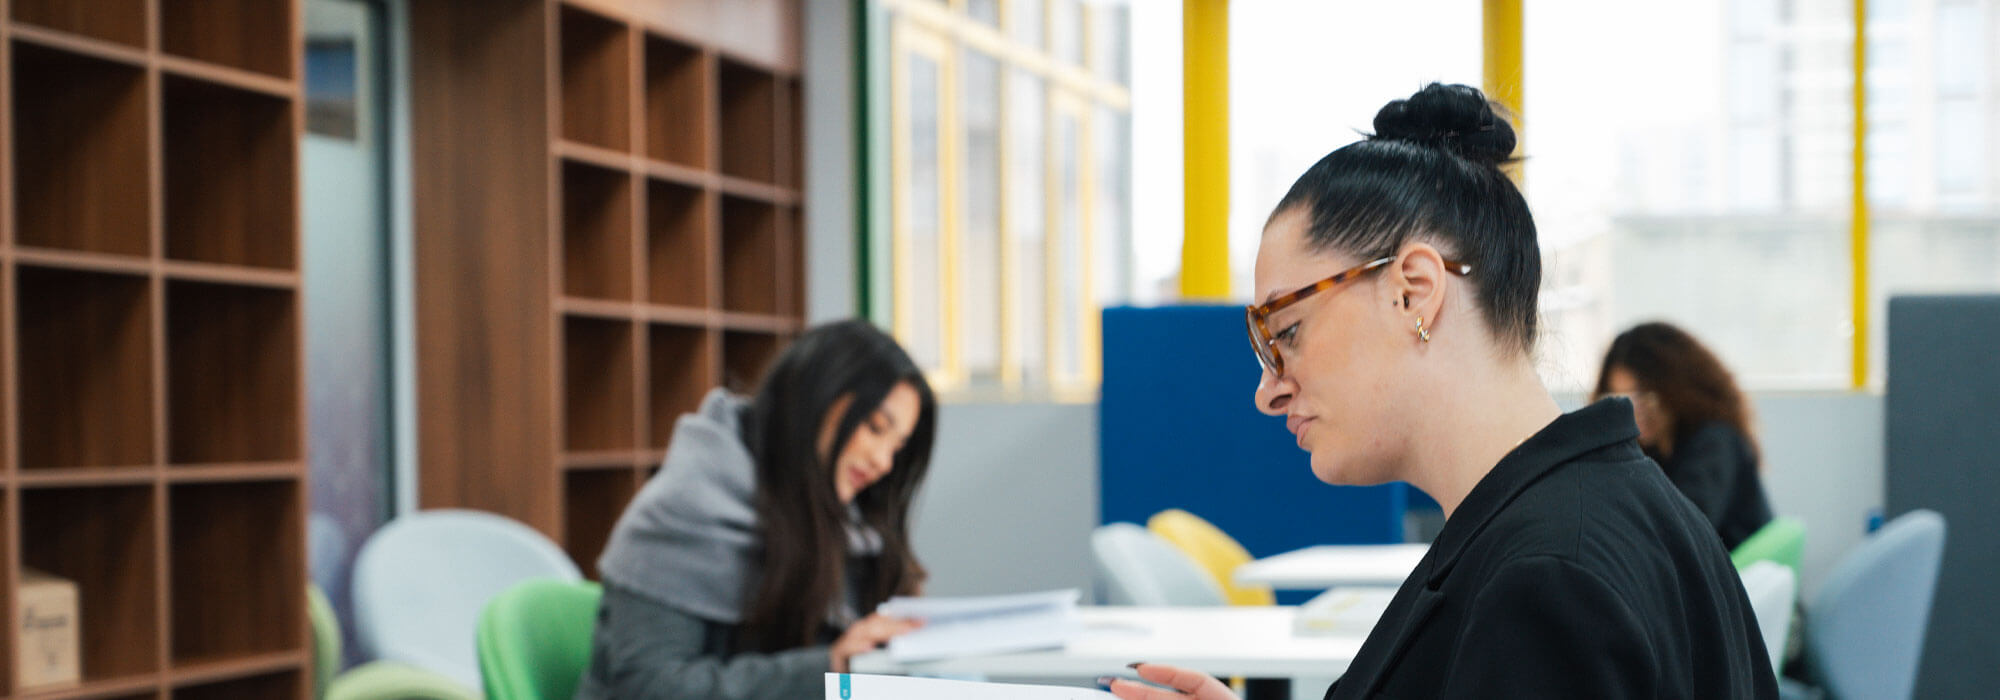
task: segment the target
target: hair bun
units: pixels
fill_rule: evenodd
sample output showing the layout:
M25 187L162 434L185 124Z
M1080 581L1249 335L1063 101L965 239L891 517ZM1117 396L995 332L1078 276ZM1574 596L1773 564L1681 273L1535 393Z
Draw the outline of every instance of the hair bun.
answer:
M1495 104L1477 89L1466 85L1431 83L1407 99L1392 100L1380 110L1374 119L1375 139L1407 141L1442 148L1471 160L1496 165L1510 160L1516 143L1515 133L1508 121L1495 112Z

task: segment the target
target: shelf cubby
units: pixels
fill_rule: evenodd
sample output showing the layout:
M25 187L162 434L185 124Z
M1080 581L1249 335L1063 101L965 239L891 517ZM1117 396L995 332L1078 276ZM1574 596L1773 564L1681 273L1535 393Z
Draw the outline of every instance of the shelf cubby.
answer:
M701 49L681 42L656 36L648 36L645 43L645 121L646 155L653 159L698 168L707 167L709 96L710 92L706 60Z
M143 49L147 43L146 20L146 0L11 0L11 17L15 21Z
M773 138L777 113L777 78L766 70L724 58L719 68L721 173L769 184L777 180L776 145Z
M281 672L213 682L202 683L175 688L171 695L172 700L290 700L298 697L307 688L299 671Z
M784 228L783 236L785 244L787 269L782 278L788 289L784 314L795 320L803 320L807 312L806 306L805 241L804 218L799 207L787 207L778 219Z
M708 195L702 190L676 183L655 179L648 181L647 208L647 242L649 299L652 304L698 308L708 304Z
M302 649L304 621L304 557L300 489L295 481L188 483L169 487L169 534L171 609L173 621L171 659L179 668Z
M721 202L722 226L721 234L723 289L723 306L727 311L766 314L776 314L778 310L779 251L778 246L778 213L773 205L758 200L733 196L723 196Z
M709 332L701 328L660 324L653 324L649 330L648 344L650 435L648 446L655 449L666 448L676 422L681 415L695 411L706 392L714 383L712 377L714 364Z
M26 469L69 467L149 466L154 463L154 395L150 281L143 277L22 266L16 269L16 333L18 352L20 467Z
M165 183L166 255L176 260L297 270L297 142L291 101L186 77L166 76L163 80L163 123ZM175 2L168 5L202 5L198 2Z
M565 449L572 452L637 448L635 379L633 324L627 321L569 317L562 324L563 337Z
M208 464L238 462L284 462L300 460L299 335L295 294L289 290L169 280L166 285L169 461L176 464Z
M82 680L86 683L158 672L159 612L156 499L153 485L138 486L22 489L20 495L20 564L75 582L77 588Z
M151 198L148 179L148 115L145 71L141 68L17 42L13 45L14 177L18 245L140 256L149 256Z
M730 331L725 333L723 341L724 369L724 380L723 385L739 393L750 393L756 390L764 372L776 357L783 343L777 334L748 331Z
M292 79L300 39L293 24L292 2L273 0L162 0L158 3L162 52L284 79Z
M779 170L780 176L779 185L796 190L803 186L804 154L802 146L804 139L804 108L801 81L795 77L783 80L783 108L778 111L780 120L774 132L774 142L777 146L780 159Z
M620 151L630 151L631 89L630 31L622 24L584 10L564 5L560 11L560 66L562 130L563 138Z
M563 163L563 232L563 289L567 296L628 301L633 299L632 265L633 249L632 183L629 173L573 162Z
M564 474L565 529L565 549L590 579L598 578L596 563L618 519L636 492L638 486L632 466L626 465L620 468L571 470Z

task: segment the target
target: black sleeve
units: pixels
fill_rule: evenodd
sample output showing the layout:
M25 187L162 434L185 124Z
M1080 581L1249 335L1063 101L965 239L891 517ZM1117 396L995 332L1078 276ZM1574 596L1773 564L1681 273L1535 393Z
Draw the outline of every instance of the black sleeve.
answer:
M729 700L786 700L821 697L824 692L824 675L829 669L828 646L815 646L768 654L740 654L725 658L705 652L713 624L652 600L613 588L605 589L610 606L601 617L597 652L606 655L599 665L603 672L602 682L610 696L621 700L688 699Z
M1441 698L1654 698L1659 683L1657 657L1633 608L1598 575L1557 557L1537 556L1506 564L1487 584L1472 602Z
M1714 525L1721 522L1729 505L1733 484L1740 471L1747 467L1741 439L1731 427L1721 423L1709 423L1678 442L1670 461L1672 466L1664 471L1670 480Z

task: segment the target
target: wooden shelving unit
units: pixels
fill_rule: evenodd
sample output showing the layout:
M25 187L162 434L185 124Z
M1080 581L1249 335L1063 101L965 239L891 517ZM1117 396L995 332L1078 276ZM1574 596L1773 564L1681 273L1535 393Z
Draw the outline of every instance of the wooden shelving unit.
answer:
M310 693L305 613L305 465L298 248L297 148L303 131L298 0L9 0L0 29L0 253L0 625L19 626L11 602L28 567L73 580L78 585L83 679L73 687L18 688L9 634L0 637L0 699L304 698Z
M432 3L413 6L415 126L419 150L454 154L450 160L417 158L420 403L424 507L471 507L501 512L547 532L593 577L596 559L621 510L660 463L676 420L715 385L747 389L803 323L799 0L729 0L728 6L655 0L499 0L491 3ZM523 77L520 85L479 84L463 67ZM509 122L467 120L474 114L506 114Z

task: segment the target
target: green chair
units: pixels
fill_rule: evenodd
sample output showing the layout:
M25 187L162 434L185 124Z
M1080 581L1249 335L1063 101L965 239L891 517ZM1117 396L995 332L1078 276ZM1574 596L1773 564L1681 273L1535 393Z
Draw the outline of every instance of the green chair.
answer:
M314 647L314 697L323 700L479 700L478 693L444 676L394 662L371 662L341 674L343 640L333 608L324 594L315 586L309 586L307 594Z
M595 622L602 591L597 583L538 579L511 586L488 603L480 617L476 638L480 673L490 700L570 700L589 664Z
M1771 561L1792 569L1795 579L1800 575L1806 532L1803 523L1790 518L1779 517L1774 519L1740 544L1732 553L1732 562L1739 571L1758 561Z

